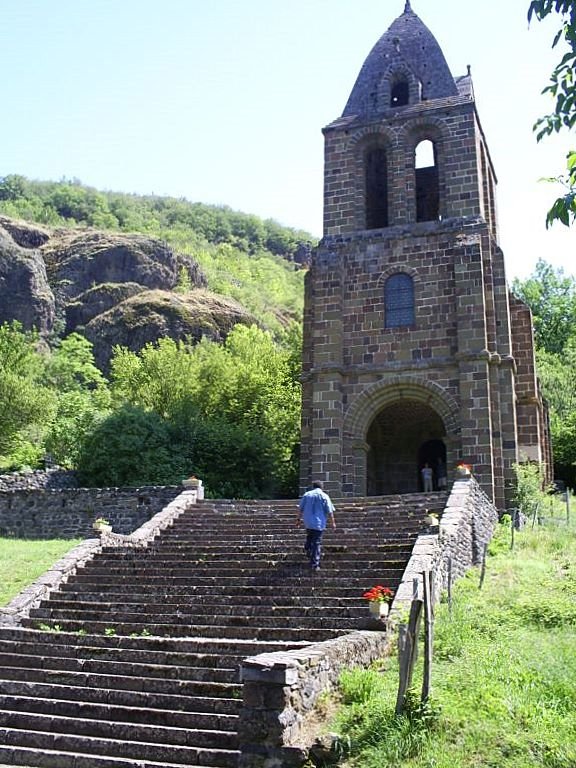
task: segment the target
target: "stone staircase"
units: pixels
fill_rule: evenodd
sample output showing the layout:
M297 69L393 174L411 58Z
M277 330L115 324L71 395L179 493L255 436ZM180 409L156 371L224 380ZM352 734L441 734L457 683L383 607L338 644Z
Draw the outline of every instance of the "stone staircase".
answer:
M337 529L325 532L321 572L310 572L303 552L304 532L296 527L297 502L204 502L188 509L144 549L106 547L31 613L20 628L0 628L0 765L20 765L38 768L170 768L181 765L235 767L239 752L236 725L241 703L240 662L249 655L301 647L352 631L373 627L361 594L375 583L397 588L417 534L423 529L425 509L440 511L446 502L444 494L419 495L343 500L336 504Z

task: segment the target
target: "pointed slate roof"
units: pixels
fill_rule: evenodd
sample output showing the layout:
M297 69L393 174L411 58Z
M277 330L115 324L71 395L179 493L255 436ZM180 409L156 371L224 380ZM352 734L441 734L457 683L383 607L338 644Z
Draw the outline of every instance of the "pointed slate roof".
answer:
M365 61L342 116L360 116L374 111L374 96L377 92L384 75L395 68L402 71L408 68L421 83L422 100L427 100L458 95L458 90L438 42L428 28L412 10L410 0L406 0L405 12L396 19L376 44Z

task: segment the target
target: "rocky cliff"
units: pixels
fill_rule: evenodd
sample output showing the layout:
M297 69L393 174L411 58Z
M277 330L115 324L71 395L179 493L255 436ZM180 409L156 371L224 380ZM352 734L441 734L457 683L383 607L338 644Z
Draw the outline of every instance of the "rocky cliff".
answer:
M106 370L113 345L118 344L136 350L162 336L198 340L203 336L222 341L235 323L252 323L255 318L235 301L209 292L206 279L197 263L189 257L175 252L162 241L144 236L87 230L67 229L51 230L0 216L0 322L16 319L27 329L36 328L44 338L56 332L67 334L77 330L84 333L93 343L98 366ZM174 292L183 276L190 288L184 292Z

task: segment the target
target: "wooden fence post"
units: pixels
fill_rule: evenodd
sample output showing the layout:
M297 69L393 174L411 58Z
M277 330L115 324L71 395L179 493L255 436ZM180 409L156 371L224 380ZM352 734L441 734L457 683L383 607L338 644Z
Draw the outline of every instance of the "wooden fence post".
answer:
M431 677L433 654L433 639L434 623L432 584L432 574L430 570L423 573L424 593L425 638L424 672L421 699L423 705L427 702L430 694L431 684Z
M448 598L449 614L452 615L452 558L448 556L447 567L447 590Z
M488 543L485 543L483 549L483 554L482 558L480 578L479 585L479 589L482 589L485 577L486 569L487 552L488 548Z
M404 708L406 696L411 684L414 666L417 659L417 649L419 628L422 611L423 601L417 599L412 601L408 625L401 625L399 628L398 645L399 657L399 673L400 677L398 693L396 705L396 715L401 714Z

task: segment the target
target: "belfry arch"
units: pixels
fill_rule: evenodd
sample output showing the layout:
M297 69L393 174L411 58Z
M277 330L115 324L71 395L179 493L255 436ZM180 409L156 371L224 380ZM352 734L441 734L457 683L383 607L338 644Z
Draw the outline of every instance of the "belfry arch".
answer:
M397 493L415 493L422 490L420 469L428 462L434 473L434 490L438 489L438 479L456 459L458 440L458 407L456 401L439 386L432 382L406 378L373 384L360 395L348 412L345 419L345 431L352 454L354 492L361 495L383 495Z

